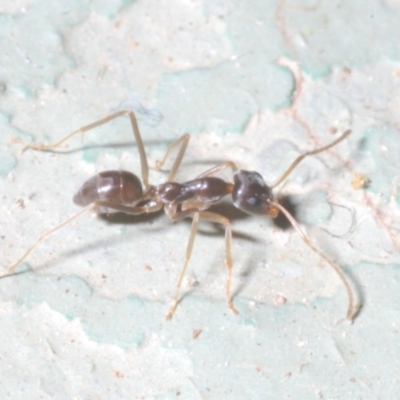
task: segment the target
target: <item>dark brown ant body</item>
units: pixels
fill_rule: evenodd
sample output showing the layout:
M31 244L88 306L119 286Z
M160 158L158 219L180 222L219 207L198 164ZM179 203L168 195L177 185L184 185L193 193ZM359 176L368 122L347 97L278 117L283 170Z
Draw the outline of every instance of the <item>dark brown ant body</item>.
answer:
M310 155L324 151L338 143L350 134L349 130L332 143L322 148L302 154L292 164L274 186L267 186L259 173L251 171L239 170L233 162L227 161L208 170L193 180L178 184L174 179L180 165L190 137L186 134L170 144L162 161L157 163L157 168L161 168L172 151L178 147L178 152L166 182L156 186L149 184L149 170L145 151L135 115L130 111L120 111L71 133L60 141L52 145L38 145L25 143L25 147L43 151L54 149L76 134L85 132L124 114L129 115L138 148L141 164L142 182L135 174L125 171L107 171L98 173L85 182L74 197L74 203L85 208L55 228L43 234L2 276L11 274L40 242L87 211L92 210L98 213L122 212L127 214L136 215L152 213L163 209L170 219L174 221L192 217L192 225L186 252L185 262L177 286L173 304L167 315L167 320L172 317L178 304L180 287L191 255L198 224L200 220L224 225L225 231L225 263L228 269L226 292L228 307L237 314L231 298L232 257L231 252L232 235L230 221L222 215L206 210L227 195L231 195L234 206L248 214L275 217L281 212L286 216L306 244L332 266L344 284L349 298L347 318L352 320L356 314L351 287L340 268L314 246L288 211L274 200L272 188L283 182L301 160ZM212 176L229 167L233 173L233 184L220 178Z

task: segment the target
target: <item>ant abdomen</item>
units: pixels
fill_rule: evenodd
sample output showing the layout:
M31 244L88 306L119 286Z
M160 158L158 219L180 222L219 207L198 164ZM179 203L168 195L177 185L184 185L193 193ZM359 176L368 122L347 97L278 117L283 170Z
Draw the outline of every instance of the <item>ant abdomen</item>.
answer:
M73 198L74 203L80 206L86 206L98 200L111 202L117 205L132 206L142 199L143 191L140 179L133 173L126 171L105 171L97 174L88 179L80 188ZM101 213L103 212L110 213L116 211L108 208L106 210L100 209L96 210Z

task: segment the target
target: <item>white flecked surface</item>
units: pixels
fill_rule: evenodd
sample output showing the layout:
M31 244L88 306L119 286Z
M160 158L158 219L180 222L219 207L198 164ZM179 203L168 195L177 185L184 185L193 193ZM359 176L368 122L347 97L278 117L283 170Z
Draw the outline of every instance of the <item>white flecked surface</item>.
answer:
M279 190L296 204L297 217L319 248L343 266L356 284L364 306L353 326L343 321L347 303L344 289L334 273L302 243L293 230L280 230L271 220L248 217L225 205L219 210L232 217L235 303L241 314L235 316L228 310L224 297L223 232L207 224L201 225L177 313L171 322L164 321L183 262L190 221L171 224L165 215L117 224L86 215L42 243L18 270L23 272L0 280L1 366L0 397L4 399L222 399L264 398L394 399L397 394L399 370L399 240L398 235L399 177L399 72L398 21L400 5L395 2L336 2L302 3L252 1L243 6L234 1L91 1L70 2L21 1L0 6L0 108L1 266L6 269L38 236L78 211L71 198L82 182L97 171L122 168L138 173L139 162L128 120L124 117L84 136L85 149L79 137L72 141L66 154L20 152L21 147L8 141L11 137L48 143L117 109L130 108L136 111L151 167L161 156L170 142L186 131L193 135L177 180L189 180L221 160L234 160L242 169L257 170L272 184L298 154L329 142L349 127L354 133L332 151L304 161ZM351 183L357 172L372 180L367 190L355 190ZM162 182L166 175L151 169L152 183Z

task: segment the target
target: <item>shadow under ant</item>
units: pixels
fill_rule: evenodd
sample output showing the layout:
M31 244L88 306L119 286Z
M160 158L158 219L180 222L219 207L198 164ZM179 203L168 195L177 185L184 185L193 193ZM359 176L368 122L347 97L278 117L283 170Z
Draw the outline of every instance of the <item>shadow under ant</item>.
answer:
M278 197L278 201L282 206L288 210L291 215L297 220L297 216L298 206L297 204L293 202L291 195L283 195ZM280 212L277 217L272 219L273 224L277 227L285 231L288 230L293 230L293 226L284 214Z

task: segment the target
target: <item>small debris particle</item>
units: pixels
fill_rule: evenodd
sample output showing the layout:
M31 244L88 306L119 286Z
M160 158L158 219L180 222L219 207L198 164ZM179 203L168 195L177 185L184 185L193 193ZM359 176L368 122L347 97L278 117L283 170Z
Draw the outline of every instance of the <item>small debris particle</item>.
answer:
M15 203L19 208L24 209L25 209L25 207L24 200L22 199L18 199Z
M197 339L197 337L201 334L202 330L203 329L194 329L192 333L192 335L193 339Z
M287 302L287 298L280 294L278 294L277 296L276 294L275 301L275 305L282 305L286 303Z
M370 183L371 182L369 178L359 173L355 173L353 177L351 184L353 188L353 189L357 190L368 187Z

